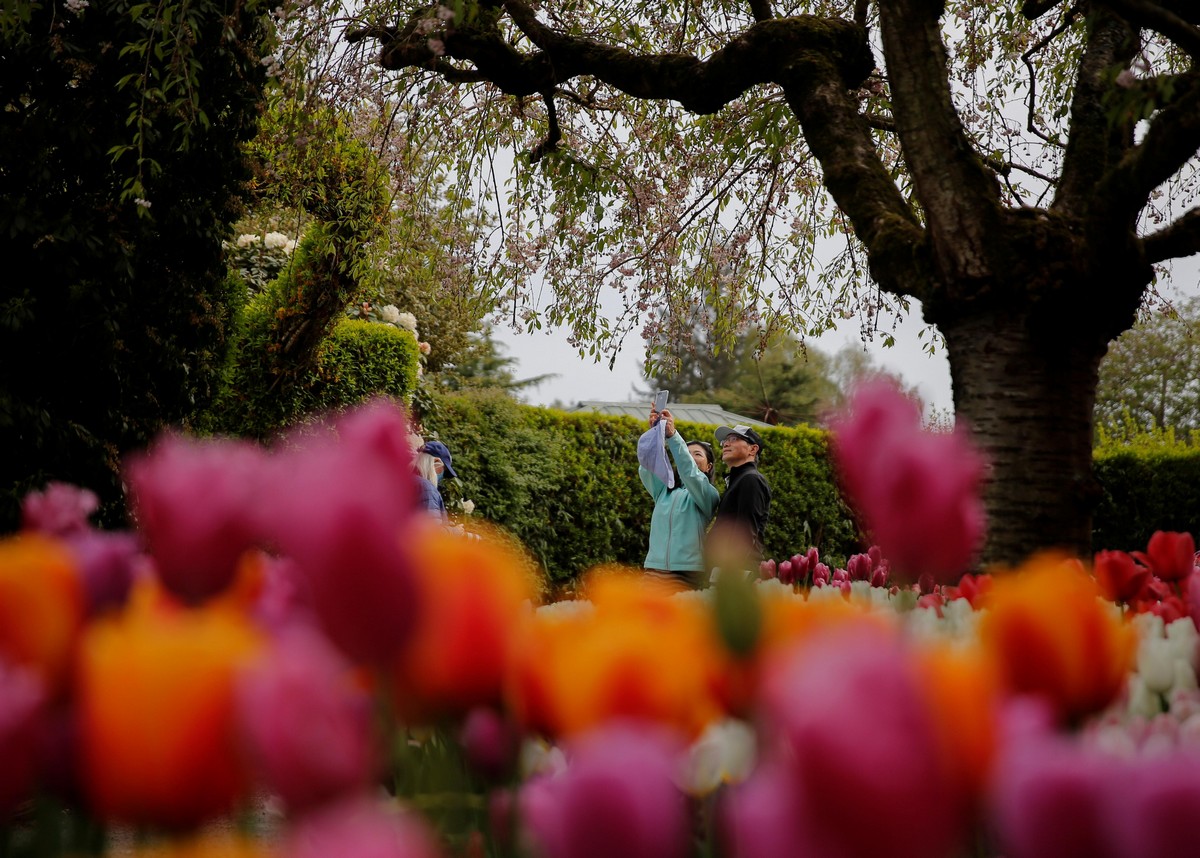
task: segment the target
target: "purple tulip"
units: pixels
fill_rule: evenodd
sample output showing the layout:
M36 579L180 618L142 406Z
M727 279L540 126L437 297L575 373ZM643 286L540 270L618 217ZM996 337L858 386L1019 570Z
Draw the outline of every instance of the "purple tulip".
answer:
M76 558L86 597L89 616L124 605L134 581L138 569L148 562L141 549L139 541L134 534L121 532L107 532L88 529L64 538L66 545Z
M315 631L296 628L279 636L272 651L242 678L238 691L238 717L251 759L257 764L267 788L280 797L291 810L303 810L366 788L373 781L375 752L373 741L370 699L352 679L351 668Z
M540 854L548 858L590 858L610 855L625 858L682 858L689 852L690 826L685 797L672 780L681 745L655 727L622 722L585 735L568 748L569 766L560 776L535 778L524 786L519 801L521 817Z
M278 853L293 858L327 858L338 855L351 856L355 858L438 858L442 854L432 833L417 815L401 810L394 805L383 805L364 796L346 800L304 816L294 827L287 838L286 847Z
M292 446L272 459L270 480L260 506L259 518L276 545L299 566L309 599L326 633L354 661L379 665L389 663L409 635L416 615L415 584L403 542L404 532L417 522L418 502L406 421L398 407L379 400L352 412L324 431L292 440Z
M0 761L0 819L4 819L13 806L30 796L39 774L40 763L39 752L40 742L39 725L46 699L45 690L38 676L26 668L13 665L0 656Z
M169 434L159 439L148 452L132 459L127 470L134 514L164 586L184 601L194 605L222 592L233 580L240 556L255 544L257 536L253 523L256 495L263 473L264 453L249 443L227 440L195 440Z

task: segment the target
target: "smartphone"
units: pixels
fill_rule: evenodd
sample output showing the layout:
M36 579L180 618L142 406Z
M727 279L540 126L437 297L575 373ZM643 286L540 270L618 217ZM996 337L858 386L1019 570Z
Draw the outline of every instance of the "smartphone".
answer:
M653 409L657 412L661 412L666 406L668 401L669 391L665 390L658 390L655 395L653 406Z

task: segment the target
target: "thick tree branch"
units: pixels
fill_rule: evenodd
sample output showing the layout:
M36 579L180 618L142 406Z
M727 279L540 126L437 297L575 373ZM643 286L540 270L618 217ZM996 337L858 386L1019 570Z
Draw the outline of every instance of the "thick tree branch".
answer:
M1094 204L1101 212L1132 217L1143 207L1149 194L1173 175L1200 150L1200 71L1180 76L1177 83L1182 92L1172 104L1155 114L1140 144L1130 149L1116 166L1101 180L1094 193Z
M1154 264L1177 258L1182 258L1200 253L1200 208L1194 208L1165 228L1146 237L1142 243L1148 264Z
M1084 51L1077 75L1061 181L1052 207L1067 213L1079 213L1089 204L1099 179L1117 162L1133 143L1133 123L1115 114L1110 98L1116 69L1128 66L1138 52L1138 32L1113 13L1101 12L1090 18Z
M750 0L750 8L755 21L764 21L774 18L774 12L770 0Z
M1190 55L1193 59L1200 60L1200 27L1194 26L1181 16L1162 5L1144 0L1105 0L1105 4L1134 24L1143 29L1154 30L1169 38Z
M939 21L940 4L929 0L880 0L878 6L896 126L917 194L924 209L933 255L941 276L952 282L969 283L992 276L998 265L989 257L996 243L989 240L1000 225L1000 189L993 175L985 168L964 130L951 99L945 50L941 41Z
M1064 1L1062 0L1026 0L1022 7L1021 12L1025 18L1032 21L1037 19Z

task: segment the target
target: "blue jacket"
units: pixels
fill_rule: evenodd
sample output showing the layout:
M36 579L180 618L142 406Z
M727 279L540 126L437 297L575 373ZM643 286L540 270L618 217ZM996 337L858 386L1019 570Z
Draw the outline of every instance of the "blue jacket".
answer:
M707 525L714 515L720 499L716 489L694 461L679 431L666 440L667 448L674 462L681 484L670 491L659 478L643 467L639 467L639 475L644 486L655 500L650 529L649 550L644 562L645 568L684 573L705 571L703 548Z
M417 477L421 495L421 504L424 509L441 519L447 519L447 514L443 499L436 487L432 482L418 475Z

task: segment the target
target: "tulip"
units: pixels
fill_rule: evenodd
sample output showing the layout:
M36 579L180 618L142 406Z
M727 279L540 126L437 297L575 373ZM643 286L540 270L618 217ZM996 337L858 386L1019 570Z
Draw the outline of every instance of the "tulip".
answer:
M67 483L51 482L40 492L31 492L23 498L21 508L23 529L42 533L51 536L68 536L89 530L88 517L99 508L99 500L94 492Z
M824 586L830 582L830 569L825 563L817 563L813 568L813 582L814 586Z
M1134 554L1151 568L1156 576L1164 581L1172 582L1182 580L1190 576L1196 567L1196 550L1194 538L1190 533L1156 531L1151 537L1145 554L1138 553Z
M328 635L353 661L382 667L394 660L418 616L411 560L402 546L404 530L417 519L417 495L406 421L398 408L379 401L349 413L330 428L292 440L290 447L273 458L258 515L264 530L300 570L309 601Z
M1037 695L1047 701L1064 723L1072 723L1110 703L1120 692L1133 661L1136 642L1132 630L1099 597L1099 586L1075 565L1056 555L1040 554L1016 571L996 580L983 603L986 610L979 623L980 640L998 661L1005 686L1013 693Z
M762 709L769 733L779 742L795 776L801 800L795 808L806 854L859 858L948 855L962 839L966 820L966 781L955 758L974 743L955 744L945 733L956 712L970 711L971 703L956 698L972 687L962 678L966 670L942 687L937 679L923 679L917 660L893 631L866 626L839 628L809 639L764 679ZM861 824L863 808L870 808L871 825ZM954 700L952 711L939 715L947 700Z
M759 567L760 577L763 579L771 579L777 577L777 567L776 563L772 558L761 562Z
M872 572L872 565L870 557L865 554L855 554L850 557L847 562L847 570L850 580L855 581L865 581L870 580Z
M1022 742L1012 744L1001 758L993 787L993 815L1004 854L1010 858L1117 858L1121 855L1107 830L1106 823L1111 814L1124 815L1131 809L1109 801L1105 791L1118 765L1117 761L1080 753L1060 740L1027 738ZM1135 851L1129 855L1146 854Z
M786 585L791 585L795 581L797 576L794 573L794 564L789 560L785 560L780 563L778 567L778 577L781 582Z
M706 607L695 601L669 597L645 588L638 577L607 576L589 581L589 593L595 610L564 615L540 611L519 630L505 689L505 698L523 728L552 736L577 734L614 718L631 718L665 723L687 736L697 736L708 724L722 717L737 692L729 654L723 649Z
M148 546L163 584L187 604L198 604L224 590L234 578L240 556L255 544L258 535L252 521L257 502L256 493L262 478L263 453L250 443L228 440L195 440L169 435L158 440L148 453L133 458L127 469L134 515Z
M88 531L66 538L66 545L76 558L85 593L88 615L94 616L107 610L118 608L125 603L132 587L137 570L145 561L136 536L129 533Z
M911 581L925 571L944 583L954 581L967 569L984 534L984 513L979 491L985 466L960 429L952 433L923 432L918 406L889 384L876 383L863 386L852 397L848 411L833 422L832 448L848 497L863 516L884 556Z
M717 831L723 854L733 858L790 858L797 855L814 854L805 840L805 829L802 821L808 813L796 813L811 797L804 794L792 770L784 764L769 761L754 772L749 779L723 795L720 802Z
M504 678L515 643L518 624L525 620L533 594L529 563L514 547L496 537L467 538L431 525L413 533L411 546L416 597L423 607L409 638L401 650L394 673L398 708L410 720L461 716L474 707L500 704Z
M0 820L5 819L9 811L21 801L30 797L38 775L39 763L38 746L39 724L46 701L44 686L39 676L30 669L11 664L0 655L0 759L3 763L0 767Z
M78 634L84 620L85 597L75 558L61 541L36 533L24 533L0 541L0 657L5 657L13 664L27 666L38 674L52 697L61 691L66 680Z
M1093 564L1093 572L1103 596L1111 601L1121 603L1130 602L1142 592L1150 575L1150 569L1137 563L1131 555L1120 551L1102 551L1095 554Z
M252 758L258 765L267 788L293 810L302 810L367 787L373 781L375 748L372 736L372 706L364 690L353 682L350 666L314 631L297 627L279 636L271 652L243 674L238 683L238 719Z
M460 732L460 741L466 761L471 768L489 781L498 782L505 780L514 770L519 750L519 735L514 725L494 709L479 707L468 713Z
M243 617L219 608L166 611L134 600L122 615L94 622L81 638L77 683L82 781L93 810L100 818L135 824L181 827L195 824L230 810L245 791L247 776L236 742L235 687L237 674L260 652L260 637Z
M304 816L294 827L287 837L281 853L289 858L329 858L333 856L352 856L356 858L439 858L441 852L432 833L418 816L395 807L387 807L364 796L348 799Z
M674 783L674 770L682 746L670 735L641 724L619 723L580 737L568 747L569 767L560 777L536 779L527 783L519 798L520 817L544 858L581 858L604 855L626 858L682 858L689 853L690 823L684 795Z
M1192 751L1137 758L1131 778L1112 783L1112 791L1120 797L1121 812L1109 816L1119 854L1141 858L1172 858L1195 855L1197 844L1195 822L1200 816L1200 754Z

